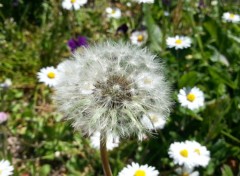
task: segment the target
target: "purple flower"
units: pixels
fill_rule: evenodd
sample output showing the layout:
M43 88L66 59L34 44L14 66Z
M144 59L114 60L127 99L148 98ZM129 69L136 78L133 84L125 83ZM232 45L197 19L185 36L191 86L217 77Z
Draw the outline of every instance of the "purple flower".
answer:
M8 117L8 114L4 112L0 112L0 124L1 124L6 121L7 121Z
M86 47L88 45L86 37L82 36L78 36L77 38L73 38L68 41L68 45L70 48L72 52L78 48L78 47L82 47L82 46Z

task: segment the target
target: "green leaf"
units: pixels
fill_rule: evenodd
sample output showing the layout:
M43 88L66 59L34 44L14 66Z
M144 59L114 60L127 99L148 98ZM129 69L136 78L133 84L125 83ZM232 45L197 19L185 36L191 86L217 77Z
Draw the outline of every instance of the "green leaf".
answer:
M191 71L187 73L182 76L179 81L179 86L180 88L185 87L187 86L192 87L197 83L199 79L199 75L198 73L194 71Z
M51 166L47 164L46 164L42 166L40 170L40 174L41 176L45 176L49 175L51 170Z
M225 165L221 168L222 176L234 176L232 171L230 167L227 165Z

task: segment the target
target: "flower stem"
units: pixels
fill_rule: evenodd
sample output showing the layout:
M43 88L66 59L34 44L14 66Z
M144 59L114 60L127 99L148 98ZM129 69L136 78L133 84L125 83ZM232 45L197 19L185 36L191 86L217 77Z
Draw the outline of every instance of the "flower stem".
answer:
M104 171L104 175L107 176L112 176L112 172L110 167L108 157L106 145L107 138L105 133L103 132L101 132L100 149L102 164L102 166Z

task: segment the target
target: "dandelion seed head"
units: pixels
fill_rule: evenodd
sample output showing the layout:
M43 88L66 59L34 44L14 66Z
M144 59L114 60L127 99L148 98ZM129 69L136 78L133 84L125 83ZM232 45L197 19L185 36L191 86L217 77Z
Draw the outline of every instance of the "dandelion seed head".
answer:
M108 42L82 49L82 52L75 52L70 60L65 61L60 64L59 74L60 76L55 92L54 99L58 106L58 110L64 113L67 119L71 120L74 128L83 132L84 134L91 135L96 131L104 132L109 135L113 133L121 137L126 137L134 134L140 138L146 133L150 132L149 128L144 125L141 121L143 115L151 111L156 112L165 118L169 115L171 103L170 96L170 90L169 85L165 78L162 63L155 61L158 59L145 49L140 49L139 47L128 44Z

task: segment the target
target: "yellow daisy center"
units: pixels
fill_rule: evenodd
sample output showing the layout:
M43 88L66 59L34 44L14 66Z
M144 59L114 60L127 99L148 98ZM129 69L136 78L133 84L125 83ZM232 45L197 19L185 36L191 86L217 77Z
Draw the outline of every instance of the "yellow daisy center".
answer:
M134 175L135 176L146 176L146 172L143 170L137 170Z
M189 93L187 96L187 100L191 102L193 102L194 101L196 97L193 93Z
M72 4L76 2L76 0L71 0L71 2Z
M55 73L53 72L49 72L47 75L48 78L53 79L55 78Z
M184 149L180 151L180 155L186 158L188 157L188 150Z
M142 42L144 40L144 36L141 34L137 36L137 40L138 42Z
M235 16L234 14L230 14L229 16L232 20Z
M152 82L152 80L148 78L145 78L144 80L144 84L151 84Z
M195 149L194 152L196 152L199 156L201 154L199 149Z
M116 10L112 10L111 14L115 14L116 12Z
M177 39L175 42L175 44L179 45L182 44L182 40L181 39Z
M189 176L189 174L187 173L183 173L182 176Z

